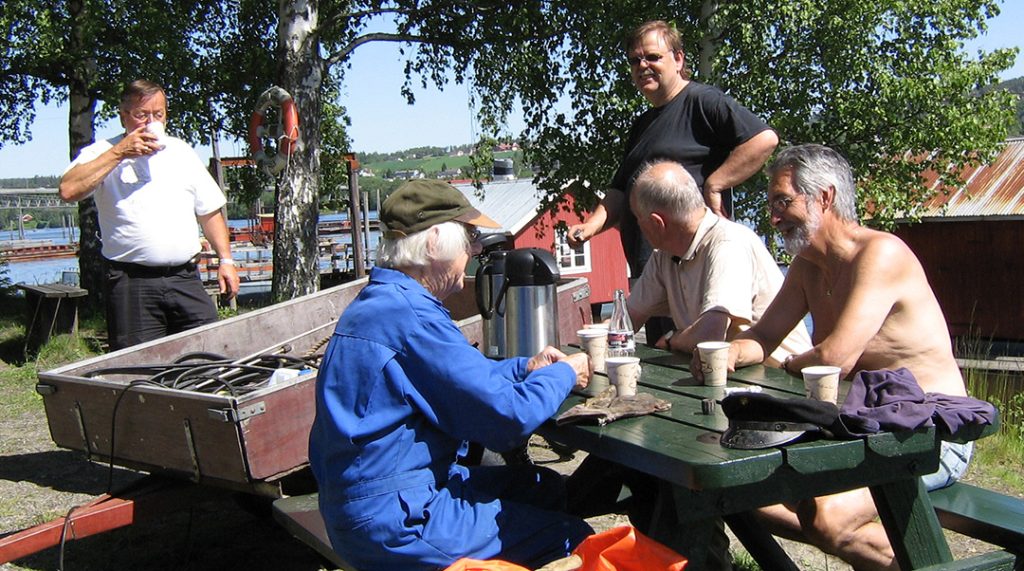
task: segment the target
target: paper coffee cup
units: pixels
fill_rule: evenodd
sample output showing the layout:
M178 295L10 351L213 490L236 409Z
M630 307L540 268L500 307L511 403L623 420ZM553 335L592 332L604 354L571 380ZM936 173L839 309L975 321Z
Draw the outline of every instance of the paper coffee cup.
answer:
M606 372L606 366L605 362L607 354L607 332L603 330L594 328L580 329L576 332L580 342L581 348L587 353L591 360L594 372Z
M841 372L841 368L836 366L825 366L811 366L802 368L801 373L804 380L805 392L806 397L812 399L830 402L837 405L839 376Z
M634 396L637 392L637 383L639 379L641 370L639 357L623 357L608 357L605 362L608 374L609 383L616 387L616 392L617 396Z
M159 121L153 121L147 125L146 130L157 137L157 143L161 145L162 149L166 144L164 140L166 136L165 127L163 123Z
M707 341L696 344L701 360L701 370L704 376L704 385L709 386L725 386L727 379L727 372L728 358L730 343L722 341Z

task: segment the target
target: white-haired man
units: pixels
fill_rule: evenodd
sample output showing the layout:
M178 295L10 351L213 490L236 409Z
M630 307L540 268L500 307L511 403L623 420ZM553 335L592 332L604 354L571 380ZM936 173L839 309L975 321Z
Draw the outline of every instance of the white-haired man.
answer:
M730 349L730 369L760 362L809 311L813 319L812 349L786 359L784 369L797 376L802 368L813 365L839 365L847 379L858 371L907 368L925 393L966 396L963 380L954 358L946 322L921 265L914 254L898 237L861 226L856 218L854 178L848 162L834 150L818 145L803 145L783 150L770 168L771 182L767 193L772 223L784 237L786 249L795 256L780 292L761 320L734 340ZM759 513L774 535L810 542L848 562L856 569L896 569L894 555L868 489L860 489L785 505L765 507ZM938 472L924 477L925 487L933 489L947 485L962 475L970 458L971 445L944 443Z

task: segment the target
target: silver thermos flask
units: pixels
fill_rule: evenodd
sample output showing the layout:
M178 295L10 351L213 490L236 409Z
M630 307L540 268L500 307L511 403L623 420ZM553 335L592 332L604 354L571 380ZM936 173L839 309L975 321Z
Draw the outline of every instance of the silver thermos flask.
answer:
M560 276L558 265L550 252L535 248L523 248L507 251L504 262L504 283L498 296L495 312L503 316L505 325L506 357L535 355L548 345L559 347L557 295L557 283Z
M506 357L505 316L495 310L498 296L504 286L505 258L509 251L498 250L483 253L479 256L480 264L477 269L475 276L477 308L482 316L482 334L483 352L488 358L500 359Z

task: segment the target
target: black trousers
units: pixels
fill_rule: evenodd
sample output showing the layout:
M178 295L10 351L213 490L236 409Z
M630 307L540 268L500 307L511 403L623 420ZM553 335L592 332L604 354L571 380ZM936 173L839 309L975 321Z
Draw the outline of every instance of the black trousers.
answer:
M217 321L216 307L204 288L195 264L190 263L169 267L153 267L107 260L108 265L105 284L107 324L110 349L115 350L152 340Z

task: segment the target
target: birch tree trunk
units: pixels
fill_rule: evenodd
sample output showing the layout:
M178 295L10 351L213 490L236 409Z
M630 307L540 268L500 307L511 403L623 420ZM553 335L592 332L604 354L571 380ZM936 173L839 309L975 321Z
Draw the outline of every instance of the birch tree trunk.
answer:
M71 65L69 77L69 160L74 160L82 149L95 141L94 118L97 100L89 90L95 79L96 65L94 58L86 58ZM81 286L89 292L84 309L86 314L102 310L104 301L103 290L104 272L97 210L94 199L90 197L78 203L80 234L79 263ZM69 10L70 32L68 38L68 54L85 54L84 42L89 14L84 2L80 0L72 0L68 5Z
M315 292L319 289L317 236L318 200L320 177L320 137L321 95L324 67L317 33L319 0L279 0L278 61L282 62L278 72L279 84L290 93L296 103L299 119L300 141L278 183L275 217L275 228L272 297L276 303Z

